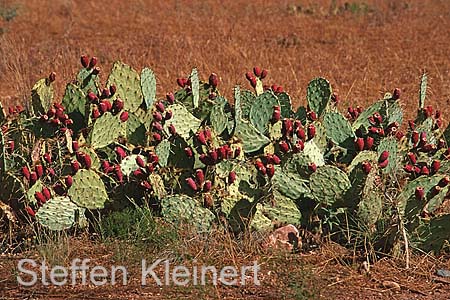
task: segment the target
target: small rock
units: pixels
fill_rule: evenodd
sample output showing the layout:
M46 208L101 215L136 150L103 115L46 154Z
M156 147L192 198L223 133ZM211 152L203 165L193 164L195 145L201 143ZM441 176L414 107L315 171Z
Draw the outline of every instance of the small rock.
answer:
M268 237L264 245L264 249L265 248L283 249L291 251L295 248L299 250L302 246L302 244L298 229L293 225L287 225L277 229L271 234Z
M384 288L386 288L399 291L401 290L401 288L399 284L395 282L391 281L383 281L382 284Z
M450 277L450 270L442 269L438 269L436 272L437 277L438 276L445 277Z

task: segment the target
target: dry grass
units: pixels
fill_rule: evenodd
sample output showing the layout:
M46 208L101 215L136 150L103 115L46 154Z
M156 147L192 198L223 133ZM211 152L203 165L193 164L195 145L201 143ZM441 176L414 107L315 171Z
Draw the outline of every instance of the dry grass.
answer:
M18 16L6 25L7 31L0 40L0 99L9 103L26 100L33 82L54 70L59 74L57 91L61 97L64 83L72 79L78 67L78 55L85 53L98 56L102 64L104 80L113 61L120 59L138 69L149 65L158 75L158 91L160 95L176 88L175 79L189 73L192 67L198 67L204 78L213 70L222 77L222 92L231 99L234 84L247 85L243 74L257 64L269 69L269 82L283 85L292 95L297 104L304 103L306 84L315 76L326 76L344 99L344 104L367 104L374 101L386 91L399 87L404 91L403 101L410 117L416 108L418 78L424 69L430 74L430 103L445 110L450 99L450 63L448 56L450 29L450 2L436 0L414 1L364 1L375 11L368 13L329 14L330 1L244 1L240 0L223 2L213 0L199 1L134 1L130 3L117 0L109 1L65 1L7 0L19 4ZM314 14L294 13L288 7L298 6L315 8ZM340 5L345 1L336 1Z

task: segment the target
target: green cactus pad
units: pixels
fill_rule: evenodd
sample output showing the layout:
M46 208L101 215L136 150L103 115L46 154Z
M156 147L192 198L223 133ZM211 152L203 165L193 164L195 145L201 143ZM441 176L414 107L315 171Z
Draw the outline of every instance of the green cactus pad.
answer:
M411 217L419 214L425 206L427 202L431 199L432 190L439 182L446 175L439 174L431 176L421 176L408 183L403 189L396 201L398 204L398 211L401 216L407 216L407 219L410 219ZM420 200L416 199L415 195L415 191L417 187L423 187L425 195L425 199Z
M77 76L77 84L80 89L86 94L90 91L98 95L99 91L98 75L94 75L92 71L92 69L88 69L82 68L79 72Z
M180 136L186 140L192 135L190 134L197 132L202 122L189 112L183 105L179 104L174 104L169 107L173 114L172 118L164 124L164 128L168 133L168 128L172 123L175 127L177 132Z
M35 115L41 114L45 114L53 103L53 84L49 82L48 78L44 78L35 83L32 89L32 108Z
M236 127L234 133L237 138L241 140L243 145L243 149L245 153L251 153L259 150L263 148L270 143L270 140L264 135L257 130L254 126L250 124L245 121L241 120L241 121L236 123Z
M333 205L336 201L342 198L350 187L351 185L350 181L346 174L342 171L336 167L326 165L318 168L310 177L310 187L313 195L322 205L329 206Z
M272 185L274 189L278 191L283 195L291 199L296 200L300 198L305 194L310 194L311 192L308 185L308 181L301 176L295 173L291 172L286 172L281 169L278 165L275 169L275 173L272 179Z
M352 125L353 130L355 130L363 126L367 129L370 125L368 118L374 114L375 112L379 112L382 108L386 101L382 100L374 103L369 107L364 110L358 117Z
M89 107L85 93L75 84L69 83L66 87L65 93L61 103L65 107L65 111L74 122L74 125L70 128L72 128L76 131L86 127L89 116Z
M159 199L161 199L167 196L167 192L166 191L164 182L160 175L153 173L151 174L150 174L148 178L149 182L151 185L154 192L154 194L153 195L157 197Z
M127 135L126 133L128 143L135 145L147 146L147 130L145 125L137 115L133 113L129 113L129 115L128 119L126 123L126 127Z
M33 204L37 204L37 201L35 197L35 193L37 192L41 192L44 187L44 185L41 180L38 180L37 182L26 191L26 196L28 203Z
M124 129L124 125L121 121L119 115L115 116L108 112L107 112L96 120L89 136L89 141L91 146L95 149L104 147L116 141L121 134L122 136Z
M43 226L51 230L58 231L68 229L77 223L82 214L84 217L84 209L79 207L75 204L67 197L54 197L46 202L42 207L40 207L36 214L36 218L39 223Z
M384 124L386 126L392 123L397 122L398 124L402 124L403 118L403 110L398 101L394 101L396 102L389 103L385 111L381 111L386 115L382 116L387 120Z
M307 109L303 106L299 106L294 116L297 120L300 120L303 126L306 125L307 121Z
M450 214L444 214L428 220L426 219L422 219L419 226L416 230L412 235L412 243L418 248L424 251L428 252L433 251L436 255L440 252L444 245L450 241Z
M430 213L434 213L442 204L445 200L449 189L448 186L444 188L440 191L440 192L429 200L425 207L426 211Z
M272 92L268 91L258 96L256 100L252 105L250 109L250 114L249 116L251 124L260 132L267 135L269 124L273 114L274 106L278 106L280 105L276 96Z
M150 131L153 117L152 115L152 111L148 110L145 110L141 108L139 108L132 114L134 115L139 119L140 123L144 124L145 127L147 131Z
M314 140L310 140L304 144L304 147L303 154L309 161L310 162L314 163L318 167L325 165L324 155L323 157L322 151L317 145Z
M185 195L174 195L166 197L161 200L161 208L162 206L161 214L166 221L175 225L183 224L189 224L194 225L198 232L208 232L215 219L215 217L213 213L207 209L202 207L195 199Z
M73 202L79 206L84 208L91 209L98 209L103 208L106 201L108 200L108 196L103 182L99 176L94 171L90 170L86 170L82 169L77 172L77 174L73 176L73 184L68 191L68 195Z
M153 104L156 99L156 78L154 73L151 69L147 68L144 68L141 73L140 80L140 81L142 92L144 99L145 106L147 110L150 110L153 105Z
M265 203L260 207L256 208L261 210L262 214L272 221L273 224L291 224L295 225L300 224L301 217L301 213L296 205L292 199L284 196L280 193L274 192L272 201L269 201L272 203Z
M147 160L146 157L145 157L141 155L133 154L124 158L120 164L120 165L123 175L128 176L129 176L136 170L140 169L140 167L137 163L136 161L137 157L140 157L146 164Z
M378 155L379 157L383 151L388 151L389 153L389 159L388 157L389 162L387 166L383 169L383 173L385 174L390 173L396 170L397 166L397 159L398 145L397 140L393 137L390 137L382 139L377 149Z
M223 97L219 96L214 100L216 104L212 107L210 117L210 122L212 127L217 134L220 135L227 129L229 119L225 111L225 109L228 104L227 100Z
M291 118L293 114L292 108L292 104L290 96L285 92L278 94L277 96L281 109L281 118Z
M331 99L332 91L330 83L326 79L322 78L317 78L313 80L308 84L307 93L307 99L309 107L312 111L316 112L318 116L321 116L328 104Z
M323 124L326 130L326 136L330 139L336 144L340 146L348 149L353 147L353 141L355 137L352 128L350 124L347 120L342 114L334 112L329 112L324 115Z
M169 158L171 154L171 142L167 140L163 140L156 146L155 151L159 159L159 162L158 162L161 167L165 167L167 166L169 162Z
M243 218L243 220L250 219L251 217L251 221L249 225L252 230L259 231L269 231L273 230L274 224L273 224L271 219L264 215L263 210L263 206L260 202L252 209L254 210L253 215L249 215L247 218ZM242 205L242 211L245 212L245 210L246 206Z
M195 68L194 68L191 73L190 76L191 85L193 105L194 109L199 107L200 97L200 82L197 69Z
M240 105L236 105L237 101L235 100L236 109L240 109L242 113L241 114L237 114L236 113L237 118L240 115L240 118L245 120L249 120L250 118L250 112L252 105L256 102L257 98L255 94L250 91L246 90L244 90L240 92L240 102L239 100ZM236 100L236 95L235 98Z
M365 161L369 161L372 165L377 163L378 155L378 153L374 151L369 151L365 150L358 153L352 161L349 166L347 170L348 175L349 174L357 167L361 167L361 163Z
M361 200L359 203L357 210L357 216L362 224L368 228L369 228L375 224L381 216L383 207L383 201L384 197L383 192L378 186L376 182L377 169L375 166L371 171L367 177L364 187L362 191Z
M130 66L118 61L113 64L112 70L108 78L107 86L115 85L117 89L115 94L113 95L112 99L121 98L124 102L124 106L125 110L132 112L136 111L142 103L143 96L141 90L141 84L139 74L132 68Z

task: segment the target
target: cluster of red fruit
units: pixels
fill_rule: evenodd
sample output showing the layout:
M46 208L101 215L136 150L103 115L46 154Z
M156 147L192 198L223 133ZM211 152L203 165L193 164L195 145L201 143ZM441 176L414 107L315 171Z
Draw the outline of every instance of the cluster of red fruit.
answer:
M268 154L261 158L257 158L255 161L255 165L259 173L263 175L263 176L267 175L270 178L274 177L275 169L274 165L278 165L281 163L281 159L275 154Z
M408 157L409 163L404 166L404 171L408 173L416 176L425 175L430 175L436 174L439 170L441 166L441 164L440 160L433 160L432 162L429 166L424 162L417 162L417 156L413 152L409 152L407 155Z
M430 198L434 197L435 196L441 192L450 182L450 176L445 176L445 177L441 179L437 185L432 188L430 194ZM419 186L415 188L415 195L417 199L421 200L425 198L425 191L423 187ZM423 212L426 213L426 211Z
M282 120L282 137L278 144L279 148L283 153L287 153L292 150L295 154L296 153L303 151L305 142L315 137L316 133L316 129L314 124L309 124L306 128L306 132L300 120L293 120L286 118ZM295 143L293 137L295 133L297 139Z
M163 127L162 122L169 121L172 117L172 111L166 111L165 107L162 101L158 101L155 105L156 110L152 114L153 118L152 127L152 137L155 142L159 143L162 139ZM168 127L169 132L172 136L176 134L176 127L171 123ZM166 95L166 98L169 103L170 104L174 102L174 97L171 93Z
M94 75L98 75L100 71L100 67L96 67L96 65L98 61L97 57L93 56L94 57L90 58L86 55L82 55L80 60L83 67L89 70L92 70L92 74Z
M69 126L73 125L73 120L69 118L69 116L65 113L65 109L64 106L59 103L55 102L49 110L39 118L41 121L52 125L58 127L62 125Z
M115 94L117 89L115 85L111 85L108 90L106 87L102 91L100 95L98 95L93 92L92 91L88 93L87 97L91 104L95 105L92 109L91 118L94 120L98 118L107 112L111 112L114 116L120 113L120 120L125 123L128 119L128 111L123 111L124 107L124 102L121 98L117 98L111 103L109 99Z
M24 111L24 109L22 105L15 105L17 106L12 106L8 107L8 112L9 116L16 116Z
M250 71L245 74L246 79L248 80L253 88L255 88L257 84L257 79L255 78L259 78L261 80L267 77L268 72L266 69L262 69L259 67L255 66L253 69L253 73L251 72Z

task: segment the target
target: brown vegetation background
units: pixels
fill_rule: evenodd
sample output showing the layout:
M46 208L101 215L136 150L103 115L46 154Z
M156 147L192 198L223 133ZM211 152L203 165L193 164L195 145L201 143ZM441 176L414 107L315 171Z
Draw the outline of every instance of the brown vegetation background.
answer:
M306 84L314 77L323 76L331 81L334 88L344 100L343 105L368 105L396 87L403 90L402 99L410 118L416 110L419 77L424 70L429 74L429 93L428 102L446 111L450 98L450 0L409 1L385 0L354 1L359 8L343 10L344 1L323 0L319 1L286 0L278 1L218 1L214 0L194 1L166 1L134 0L130 1L2 0L0 5L17 7L17 16L10 21L0 23L4 33L0 37L0 101L9 103L24 102L29 96L33 82L55 70L58 75L57 83L58 99L62 95L65 83L72 79L79 66L79 56L85 53L99 58L105 80L114 60L122 60L139 70L147 65L157 73L159 96L176 88L176 78L189 74L192 67L198 67L202 77L206 79L210 72L215 72L222 78L221 91L231 100L233 86L238 84L249 87L243 75L255 65L267 68L270 72L266 83L282 85L293 97L295 104L305 104Z

